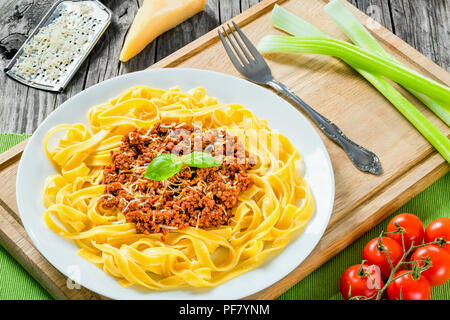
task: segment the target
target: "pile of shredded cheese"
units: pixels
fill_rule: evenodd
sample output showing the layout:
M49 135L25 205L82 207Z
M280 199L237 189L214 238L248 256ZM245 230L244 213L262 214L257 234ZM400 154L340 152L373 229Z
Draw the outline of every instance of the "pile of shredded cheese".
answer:
M92 8L85 5L80 5L69 9L64 8L59 12L60 14L49 24L43 27L24 45L22 54L13 67L12 70L15 74L31 82L44 79L47 82L59 83L68 72L68 66L77 61L83 56L85 47L89 42L96 31L95 26L101 21L90 15Z

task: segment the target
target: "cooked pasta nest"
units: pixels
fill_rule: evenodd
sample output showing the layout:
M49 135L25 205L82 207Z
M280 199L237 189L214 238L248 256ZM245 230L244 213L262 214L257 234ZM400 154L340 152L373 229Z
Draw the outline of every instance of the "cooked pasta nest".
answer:
M44 138L44 148L49 158L60 174L48 177L45 186L43 201L46 208L44 219L48 227L62 237L74 241L79 248L78 254L118 280L122 286L138 285L151 290L166 290L184 287L214 287L261 265L270 254L278 252L286 246L294 235L304 228L314 212L314 202L310 189L302 176L303 161L297 150L286 137L268 127L267 121L256 117L250 110L239 104L221 104L201 87L184 92L177 88L164 90L143 86L134 86L106 103L91 108L88 113L88 124L61 124L50 130ZM164 242L158 233L145 234L137 233L134 223L127 223L122 212L116 208L103 208L101 200L105 190L102 180L103 169L111 162L111 152L118 150L124 135L136 128L150 128L157 122L195 123L205 128L218 128L226 130L238 138L255 161L255 165L246 172L254 183L250 188L239 194L238 201L229 224L215 228L205 229L190 227L180 230L170 230ZM64 133L54 150L49 150L51 137L60 132Z

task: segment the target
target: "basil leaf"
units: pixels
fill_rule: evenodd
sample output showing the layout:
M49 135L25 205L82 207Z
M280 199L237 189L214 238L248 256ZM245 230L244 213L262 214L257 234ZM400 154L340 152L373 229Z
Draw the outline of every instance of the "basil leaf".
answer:
M155 181L161 181L171 177L179 172L183 168L183 163L180 158L176 156L169 153L162 153L157 156L149 163L144 174L145 178Z
M193 152L187 155L186 155L181 158L169 153L164 153L160 154L153 159L148 165L144 174L145 178L155 181L161 181L171 177L179 172L182 168L184 163L191 167L196 167L201 168L221 166L221 162L208 153L200 152Z
M221 162L208 153L194 151L194 152L191 153L182 157L183 162L191 167L196 167L200 168L213 167L220 166Z

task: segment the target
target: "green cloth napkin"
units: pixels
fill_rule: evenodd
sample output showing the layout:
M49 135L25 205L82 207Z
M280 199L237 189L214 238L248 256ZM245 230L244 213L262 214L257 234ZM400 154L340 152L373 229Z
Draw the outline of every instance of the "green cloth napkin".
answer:
M52 299L49 293L30 275L27 272L10 254L0 245L0 299ZM0 154L22 141L26 139L30 135L20 134L0 134Z
M381 230L385 230L390 219L396 214L406 212L415 214L421 218L425 226L432 221L441 217L450 217L450 200L449 196L450 184L450 173L449 173L411 200L385 220L318 269L284 293L279 299L284 300L298 299L305 300L325 300L330 299L334 300L341 299L338 285L340 276L345 269L351 265L360 263L363 248L369 240L378 236ZM0 246L0 299L53 299L46 290L36 281ZM28 135L0 134L0 153L5 151L29 136ZM450 280L446 284L432 288L432 299L450 300Z

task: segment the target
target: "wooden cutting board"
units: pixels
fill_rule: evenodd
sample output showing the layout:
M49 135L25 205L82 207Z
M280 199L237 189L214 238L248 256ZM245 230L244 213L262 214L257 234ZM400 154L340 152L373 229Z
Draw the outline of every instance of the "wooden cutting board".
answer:
M286 84L311 105L339 126L347 135L358 143L373 151L380 157L384 171L380 177L359 172L348 159L344 152L320 132L333 163L336 187L334 210L328 227L322 239L308 258L291 273L274 285L250 297L254 299L274 299L349 245L399 207L449 171L449 165L397 110L363 78L340 60L330 57L313 55L271 54L267 59L275 78ZM0 235L1 243L55 298L82 299L104 298L86 289L68 289L67 278L60 273L34 248L22 226L17 209L15 193L15 179L20 158L27 141L0 155ZM255 44L263 35L280 33L269 24L268 16L274 4L279 3L319 27L331 36L346 40L344 35L324 13L323 6L329 1L323 0L282 1L266 0L233 19ZM177 67L207 69L239 76L226 56L218 37L216 29L207 34L154 65L150 68ZM370 18L347 3L360 20L389 52L406 65L429 77L450 85L450 75L445 71ZM450 136L450 129L409 94L399 88L438 128Z

